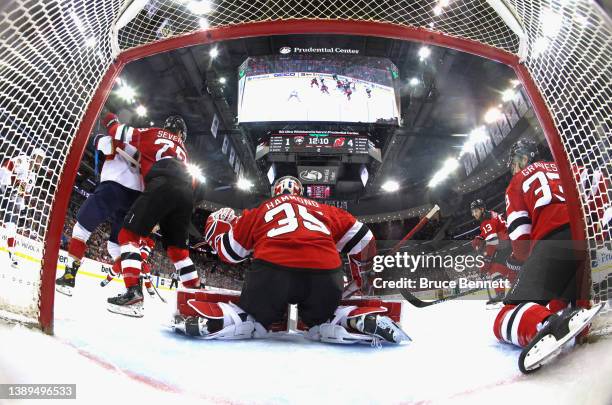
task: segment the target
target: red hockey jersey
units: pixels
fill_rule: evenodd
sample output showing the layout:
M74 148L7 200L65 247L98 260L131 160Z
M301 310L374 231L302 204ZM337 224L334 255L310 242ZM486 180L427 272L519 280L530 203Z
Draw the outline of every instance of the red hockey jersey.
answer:
M108 133L114 138L116 145L120 147L124 144L128 144L137 148L141 155L140 162L140 168L143 179L147 175L151 168L155 163L164 159L175 158L187 163L187 153L182 138L161 128L134 128L120 123L115 114L108 113L103 120L103 124L107 129Z
M213 246L222 260L231 263L240 262L252 254L254 259L265 261L281 268L312 270L329 270L338 269L342 264L339 253L345 253L352 257L358 257L367 250L368 256L372 256L371 248L374 244L374 237L370 230L346 211L295 195L280 195L264 202L257 209L247 210L233 222L229 232L211 237Z
M489 217L481 222L480 227L480 236L484 241L486 246L485 251L485 256L492 256L496 251L500 241L507 240L509 239L506 225L504 218L499 214L494 211L489 211Z
M520 260L525 260L534 244L553 231L569 223L569 216L557 165L552 162L536 162L514 175L506 191L506 205L508 233L512 243L514 256ZM531 240L529 248L519 242L521 240Z

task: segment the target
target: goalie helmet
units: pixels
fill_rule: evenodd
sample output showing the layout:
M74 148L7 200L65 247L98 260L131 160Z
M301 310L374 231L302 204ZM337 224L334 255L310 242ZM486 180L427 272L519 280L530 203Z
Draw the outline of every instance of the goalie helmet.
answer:
M167 117L164 123L163 128L177 135L180 131L182 134L182 139L184 143L187 138L187 128L186 124L184 120L181 116L177 115L172 115Z
M508 163L508 167L512 166L512 164L515 160L517 158L524 156L526 156L528 160L528 164L533 163L538 152L537 145L533 140L523 138L517 141L512 147L509 153Z
M303 191L303 187L300 181L296 178L292 176L285 176L276 180L272 188L271 193L272 197L283 194L302 195Z
M486 206L483 200L481 199L477 199L473 201L472 201L470 205L470 210L479 209L479 208L484 209L486 209Z

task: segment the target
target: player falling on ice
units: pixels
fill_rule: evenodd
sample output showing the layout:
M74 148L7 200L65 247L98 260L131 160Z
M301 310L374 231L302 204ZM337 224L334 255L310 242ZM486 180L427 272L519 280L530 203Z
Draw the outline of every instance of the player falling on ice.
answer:
M166 119L163 128L134 128L121 124L115 114L108 113L103 121L109 133L113 137L115 146L122 147L129 144L137 148L140 153L140 165L145 184L144 191L136 200L126 215L118 237L121 248L121 268L126 288L126 293L108 299L109 311L125 315L139 317L143 316L142 307L143 298L139 278L142 271L142 258L140 250L140 240L151 233L156 224L159 224L164 243L167 249L167 253L175 268L180 274L182 284L189 288L200 288L198 274L187 249L188 229L193 208L193 180L186 167L187 156L184 145L187 134L186 124L180 116L171 116Z
M114 147L112 136L102 136L97 138L95 143L96 151L102 153L105 157L100 176L100 182L78 210L68 247L68 260L64 274L56 280L56 290L65 295L71 296L75 285L77 274L86 252L88 240L97 227L107 220L111 222L111 230L107 245L108 252L113 261L114 273L120 266L120 248L118 242L118 235L126 213L143 189L143 182L138 163L138 153L135 147L126 144L122 148Z
M298 179L286 176L277 180L272 187L272 198L265 201L257 208L243 212L242 216L236 217L231 209L225 208L212 214L206 222L205 237L222 261L234 264L253 256L252 265L245 273L245 278L238 305L214 302L198 302L194 305L201 316L195 317L176 316L174 329L193 336L209 338L242 339L256 337L265 337L273 324L286 320L286 308L289 303L297 304L299 318L308 328L306 335L309 339L336 343L377 342L381 339L393 343L410 340L397 324L384 314L386 308L349 306L340 305L343 288L343 270L339 253L346 253L350 259L353 276L360 279L376 252L374 237L369 229L346 211L301 197L303 188Z
M509 269L505 264L508 257L511 253L511 249L506 224L503 217L494 211L486 209L485 202L481 199L477 199L470 204L471 213L475 220L480 223L480 234L473 239L472 246L476 252L483 254L484 264L480 270L481 276L487 277L492 281L501 281L506 279L513 283L516 279L517 273ZM505 293L504 287L495 288L495 296L490 298L487 303L487 307L494 307L503 300Z
M22 155L6 160L0 168L0 193L6 196L3 200L7 201L2 210L1 217L5 230L5 236L7 240L7 250L10 262L12 267L17 267L19 263L15 252L17 229L19 225L19 220L22 213L31 204L32 192L36 182L38 174L46 157L44 150L40 148L36 148L32 153L32 157Z
M296 90L292 90L287 100L288 101L292 100L293 99L298 100L296 101L301 102L300 97L299 99L298 91Z
M519 357L519 368L524 373L533 372L552 359L569 342L588 326L604 304L599 304L589 309L573 307L579 295L576 279L581 269L581 261L570 232L568 208L564 196L558 169L554 162L536 161L537 147L532 140L520 140L511 149L509 163L513 177L506 191L507 223L513 252L506 262L509 268L520 271L517 281L504 300L504 305L494 321L494 335L501 341L517 345L523 349Z

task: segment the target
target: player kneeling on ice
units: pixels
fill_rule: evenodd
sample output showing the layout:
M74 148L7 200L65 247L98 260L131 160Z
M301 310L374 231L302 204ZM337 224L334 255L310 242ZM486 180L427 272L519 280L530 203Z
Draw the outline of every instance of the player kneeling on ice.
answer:
M213 294L195 293L194 298L179 302L174 329L189 335L209 338L239 339L268 336L278 322L286 321L287 304L297 304L299 319L308 330L305 336L311 339L336 343L351 343L358 342L375 343L381 341L399 343L410 339L388 315L388 307L372 304L372 300L355 301L357 305L341 305L344 282L340 252L348 254L353 278L361 282L361 274L376 252L374 237L369 229L346 211L301 197L303 188L298 179L287 175L277 180L272 188L272 198L265 201L256 209L244 211L242 217L236 217L231 209L225 208L210 215L205 228L205 238L221 259L229 263L238 263L252 255L252 265L245 273L245 279L239 299L220 302Z
M504 300L504 305L494 321L494 333L499 340L520 346L523 350L519 358L519 368L524 373L533 372L557 355L563 347L587 327L602 308L603 303L588 309L574 307L578 297L576 279L581 263L572 240L569 224L569 216L556 164L552 162L535 161L537 147L532 141L520 140L512 148L509 161L513 177L506 191L508 233L512 244L513 253L507 260L508 267L520 273L515 284Z

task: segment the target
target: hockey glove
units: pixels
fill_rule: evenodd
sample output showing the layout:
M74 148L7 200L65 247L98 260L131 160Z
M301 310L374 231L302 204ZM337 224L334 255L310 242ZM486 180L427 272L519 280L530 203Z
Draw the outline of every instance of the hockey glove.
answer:
M471 243L473 248L476 252L478 252L483 248L485 244L484 239L483 237L479 235L474 238Z

